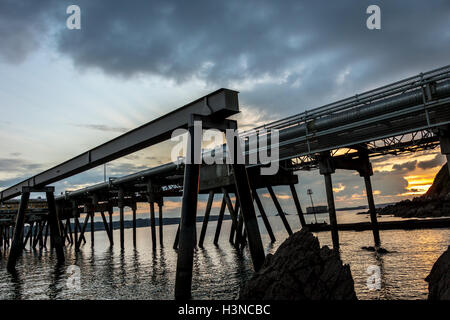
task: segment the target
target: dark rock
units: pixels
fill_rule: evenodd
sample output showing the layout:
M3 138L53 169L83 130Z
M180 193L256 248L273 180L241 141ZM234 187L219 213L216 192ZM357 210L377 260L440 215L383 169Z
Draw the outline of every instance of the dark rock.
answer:
M450 300L450 245L447 250L443 253L435 263L430 273L425 280L429 283L429 291L428 300Z
M361 249L374 252L376 251L377 253L382 254L391 253L388 250L380 247L381 248L376 248L372 246L364 246L362 247L361 248Z
M282 243L274 255L268 255L261 270L255 274L240 290L240 299L249 300L353 300L357 299L354 288L354 284L349 265L343 265L337 253L325 246L321 248L318 239L306 230L302 230L295 233Z

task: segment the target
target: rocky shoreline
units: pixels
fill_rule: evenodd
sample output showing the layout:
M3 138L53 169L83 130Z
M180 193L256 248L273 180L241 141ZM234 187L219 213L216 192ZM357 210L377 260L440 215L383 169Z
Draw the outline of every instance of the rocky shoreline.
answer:
M377 215L390 215L398 217L409 218L415 217L419 218L432 217L446 217L450 216L450 178L446 163L439 171L434 180L432 185L426 193L420 197L416 197L411 200L406 200L381 208L377 208ZM362 214L369 213L367 212L362 212Z

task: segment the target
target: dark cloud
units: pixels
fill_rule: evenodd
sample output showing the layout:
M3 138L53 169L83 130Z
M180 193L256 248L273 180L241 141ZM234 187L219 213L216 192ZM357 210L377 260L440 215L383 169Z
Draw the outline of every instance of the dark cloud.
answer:
M0 37L1 41L0 52L0 57L11 63L20 63L25 60L29 53L39 48L43 40L47 37L49 29L49 21L54 19L55 15L55 9L60 6L56 0L27 1L25 0L2 0L0 3Z
M17 158L0 158L0 172L33 172L44 167L42 164L29 162L28 160Z
M415 169L417 165L417 160L413 160L413 161L406 162L399 164L395 164L392 166L393 170L402 171L411 171Z
M442 166L446 161L445 160L445 156L444 156L440 154L436 154L434 158L430 160L426 161L420 161L417 166L422 169L430 169L438 166Z
M50 26L58 31L54 40L59 51L72 59L77 67L101 69L107 74L129 77L137 75L156 75L179 82L186 82L194 77L204 79L212 87L238 85L239 81L256 84L234 88L241 91L242 102L264 108L276 108L277 112L291 114L293 109L297 112L377 85L448 63L447 53L450 49L449 19L450 5L449 0L419 1L376 1L382 11L382 30L371 31L366 28L366 9L373 1L309 1L303 0L279 1L216 1L200 0L195 2L158 0L152 1L137 0L132 2L76 0L82 11L82 31L65 30L65 8L73 2L66 1L11 1L2 2L0 32L11 34L2 45L0 51L3 56L10 56L12 51L17 59L33 49L28 47L46 38L40 34Z

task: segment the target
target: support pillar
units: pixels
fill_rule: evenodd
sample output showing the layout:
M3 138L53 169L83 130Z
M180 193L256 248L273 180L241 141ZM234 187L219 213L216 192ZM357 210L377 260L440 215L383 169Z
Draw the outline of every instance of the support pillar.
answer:
M230 197L227 190L224 188L222 188L222 192L224 195L224 199L225 199L228 210L232 219L232 223L229 240L231 244L232 242L233 244L234 234L234 233L237 227L238 222L237 217L237 213L236 213L239 209L239 202L236 196L236 201L235 206L234 208Z
M336 214L334 198L332 186L332 181L331 174L335 172L335 170L331 159L328 154L323 154L320 159L319 163L320 173L324 176L328 207L331 232L333 245L333 249L339 253L339 238L338 231Z
M118 194L118 204L120 212L120 242L121 248L123 251L124 247L124 196L125 196L123 188L120 188Z
M214 244L217 245L218 243L219 238L222 224L226 205L225 197L223 197L219 213L216 229L214 240Z
M23 231L25 219L25 212L27 208L30 194L29 192L22 192L21 198L18 211L16 218L14 231L13 235L13 239L7 264L7 270L14 273L16 264L18 258L21 254L23 249Z
M196 216L199 186L200 164L196 163L201 155L201 140L202 132L198 132L192 122L188 129L189 134L187 152L187 162L185 165L183 190L181 218L180 225L179 244L177 264L175 290L175 298L179 300L191 299L192 274L194 249L196 244Z
M112 247L114 244L114 240L113 233L114 229L113 222L113 207L110 205L108 209L109 219L110 237L110 241Z
M263 206L258 194L257 193L256 188L255 190L254 188L252 193L255 201L257 205L259 211L261 215L263 221L265 225L267 231L271 239L271 241L272 243L276 241L273 231L270 224Z
M162 196L161 198L158 202L159 214L159 235L160 245L161 249L164 245L163 244L163 206L164 202Z
M299 200L295 187L295 185L291 184L289 184L291 192L294 202L299 218L300 222L302 228L306 227L306 222L304 216Z
M155 203L156 199L154 191L155 188L150 180L147 185L147 196L150 208L150 224L151 228L152 246L154 251L156 248L156 231L155 210Z
M94 240L95 224L94 220L95 214L95 209L91 209L93 210L90 212L91 217L90 221L90 225L91 241L91 246L93 249L94 245Z
M173 246L173 249L176 250L178 249L179 239L180 229L181 219L180 217L180 221L178 225L176 234Z
M447 168L450 174L450 127L443 127L438 129L436 133L439 137L440 141L441 153L445 155L447 160Z
M78 206L75 200L73 200L72 203L72 215L74 219L74 240L75 246L77 246L78 240L78 230L79 226L78 215Z
M133 202L132 206L133 222L133 246L136 247L136 209L137 211L136 205L137 207L136 202Z
M104 211L100 211L101 215L103 221L104 227L111 245L112 246L113 244L112 240L111 231L109 227L105 216Z
M204 216L203 223L200 236L199 243L198 242L199 247L203 247L204 240L206 233L208 222L214 198L214 192L212 189L209 193L208 201L207 204Z
M370 176L364 176L364 179L366 188L366 192L369 206L369 210L370 214L373 233L375 245L376 248L380 247L381 244L379 232L379 227L378 225L376 209L374 201Z
M243 240L242 238L243 236L243 217L241 209L238 214L238 224L236 230L236 234L234 244L235 248L238 249L240 248L240 245Z
M363 165L359 171L360 176L364 178L369 209L374 239L375 249L379 248L381 244L379 230L379 225L378 225L376 209L374 200L373 193L370 176L374 175L373 174L373 170L367 152L363 150L359 150L359 158L363 161Z
M240 164L238 160L242 157L244 159L239 136L233 136L233 165L232 165L234 180L236 188L236 194L237 200L240 204L245 226L247 232L248 242L253 264L255 271L258 271L262 266L265 259L265 255L257 220L255 209L253 205L253 198L245 164ZM233 129L237 129L237 123ZM226 143L230 145L231 140Z
M156 247L156 230L155 211L155 205L154 207L155 202L151 201L150 203L149 201L150 209L150 216L151 232L152 242L152 246L155 251Z
M54 195L53 191L51 192L46 192L46 196L48 205L48 221L50 228L50 236L53 241L54 247L56 251L58 263L63 263L65 259L64 257L63 244L63 240L61 236L61 231L59 225L59 221L58 214L56 210Z
M292 230L286 218L284 211L283 211L279 202L277 198L275 192L274 194L273 188L269 185L268 184L267 188L272 199L279 215L284 225L286 230L290 237L293 233Z

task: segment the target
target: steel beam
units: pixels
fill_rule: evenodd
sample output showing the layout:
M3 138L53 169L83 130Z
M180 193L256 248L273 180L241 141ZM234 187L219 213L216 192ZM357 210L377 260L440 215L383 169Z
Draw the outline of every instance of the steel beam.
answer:
M230 116L239 112L238 99L238 92L226 89L220 89L192 102L161 117L105 143L78 156L2 191L0 194L0 200L2 201L10 199L20 195L23 186L32 187L44 186L85 171L153 145L169 139L174 130L180 128L187 128L190 117L192 114L222 118Z

